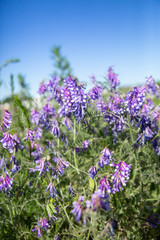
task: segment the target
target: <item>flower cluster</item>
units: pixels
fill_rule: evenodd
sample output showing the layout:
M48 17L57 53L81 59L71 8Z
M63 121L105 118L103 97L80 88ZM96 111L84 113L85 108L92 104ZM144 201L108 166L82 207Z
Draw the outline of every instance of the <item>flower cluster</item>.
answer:
M65 117L66 116L71 116L72 112L76 118L77 121L81 120L84 117L86 109L87 94L84 93L83 88L84 88L82 84L78 84L77 80L71 76L64 80L65 86L61 91L62 104L58 111L60 115L61 116Z
M56 170L57 172L61 177L64 173L64 169L68 167L69 165L70 164L62 159L59 159L57 163L57 165Z
M110 87L110 91L106 94L93 76L94 86L87 95L82 84L80 84L77 79L71 76L63 80L62 86L59 86L59 79L55 75L48 83L42 82L38 93L43 96L43 106L31 110L31 122L27 121L27 126L18 126L18 129L24 129L24 133L20 131L19 135L16 134L15 124L11 130L12 116L6 109L2 115L1 133L0 174L0 194L11 198L19 203L25 199L29 199L29 194L34 193L33 199L36 203L35 209L43 209L42 215L34 213L32 224L36 223L33 228L32 232L36 231L37 237L41 237L43 232L47 236L54 231L55 238L59 238L59 230L66 226L64 230L65 234L69 222L74 218L79 223L82 219L84 226L88 220L92 224L92 220L95 216L102 225L97 230L104 229L103 234L110 225L109 235L114 238L117 220L120 227L119 208L115 211L114 207L117 207L116 198L120 197L119 202L120 204L122 191L126 185L131 185L132 181L129 182L132 159L132 149L139 156L142 162L143 151L139 147L143 147L146 143L154 148L155 153L160 157L159 116L160 108L155 106L151 99L147 99L148 93L158 97L159 92L159 88L152 77L147 78L147 84L142 87L135 87L125 95L119 94L116 90L120 83L116 74L110 67L107 76ZM147 213L148 223L155 228L158 228L159 222L159 216ZM66 216L64 223L59 229L58 223L53 226L51 220L57 220L58 216L62 216L62 212L65 212ZM32 207L33 202L27 200L23 205L22 218L26 211L26 205L28 210ZM152 158L156 159L154 176L157 180L158 156ZM95 157L100 146L102 147L98 161L95 163ZM139 171L132 177L136 187L137 183ZM148 169L153 166L144 166L139 166L149 175ZM88 232L88 238L93 237L94 232ZM116 161L113 156L119 156L120 161ZM99 221L101 215L104 217L105 221ZM124 152L131 145L129 153ZM96 237L101 238L101 234L97 233ZM150 150L149 148L147 154L149 157ZM72 219L68 214L73 214ZM87 236L82 234L82 239ZM18 135L22 137L20 142ZM28 189L26 197L25 189ZM28 218L29 214L24 216ZM120 140L117 136L121 136ZM21 141L25 144L21 145ZM44 217L48 215L48 219ZM48 230L51 225L50 231Z
M3 146L3 148L4 148L8 149L10 153L13 153L13 151L16 145L16 142L15 142L13 137L9 132L5 132L1 140L1 142Z
M12 122L12 118L10 112L6 110L4 110L3 120L2 125L2 130L3 132L10 128Z
M117 77L117 76L116 72L115 74L112 67L111 66L108 70L107 76L110 86L110 90L112 93L115 89L116 91L116 89L120 84L120 82Z
M102 155L100 156L99 163L98 162L99 168L101 168L105 166L103 165L108 165L112 159L112 157L113 153L107 148L106 147L102 150L104 151L101 151Z
M91 167L88 172L89 173L90 173L89 177L94 178L99 170L105 166L103 165L109 165L116 168L114 174L109 174L111 175L111 179L109 179L105 176L100 180L99 185L100 183L99 189L101 190L101 194L104 196L109 193L113 193L117 192L121 189L123 190L122 184L125 187L130 175L131 165L132 164L128 165L123 161L117 164L115 164L112 162L110 162L114 159L112 158L113 154L109 149L105 147L101 152L102 154L98 163L99 167L97 172L96 167L97 166L91 166Z
M1 177L0 175L0 191L2 191L4 189L6 191L10 190L12 187L12 185L13 179L9 177L9 176L5 171Z
M160 88L155 82L155 81L152 76L146 78L147 87L146 87L148 92L152 94L152 95L156 95L157 99L159 96L160 92Z
M31 230L33 231L31 232L36 231L37 231L37 237L41 237L41 230L45 230L46 231L49 226L50 228L50 225L47 219L46 218L42 218L37 224L35 228Z
M129 178L131 167L131 165L127 165L124 161L122 161L118 164L111 163L111 166L116 167L115 172L112 176L113 186L112 192L115 193L115 192L119 192L120 189L124 190L122 189L124 188L120 185L126 186L127 181Z
M38 113L36 109L32 109L31 113L32 119L31 117L31 122L36 124L37 125L41 128L43 127L44 128L47 130L50 130L51 128L52 123L51 118L55 117L55 110L54 108L49 105L51 104L47 104L42 108L43 109L39 112Z
M109 199L109 195L107 194L102 194L101 190L98 189L98 190L94 192L95 193L91 195L91 201L87 200L86 202L86 206L85 207L84 201L84 197L82 196L79 197L78 201L74 201L73 204L73 210L71 212L75 217L77 222L79 221L82 216L83 218L83 222L85 226L86 224L86 218L85 213L87 209L90 209L91 211L95 211L99 209L99 208L105 210L105 211L109 211L110 209Z
M57 191L55 187L54 183L50 182L45 191L48 191L49 189L50 194L50 198L55 198L56 199L58 195Z
M96 86L91 89L93 90L90 90L89 94L88 94L90 99L92 100L96 100L100 98L102 91L103 90L101 86Z
M84 197L82 196L80 196L78 200L79 201L74 201L73 203L73 207L74 207L72 211L70 212L73 213L77 221L77 223L80 219L82 214L82 212L84 208L82 204L80 203L84 202Z
M135 116L137 115L142 108L145 100L146 90L145 88L134 87L134 90L133 91L129 91L126 96L124 102L130 117Z

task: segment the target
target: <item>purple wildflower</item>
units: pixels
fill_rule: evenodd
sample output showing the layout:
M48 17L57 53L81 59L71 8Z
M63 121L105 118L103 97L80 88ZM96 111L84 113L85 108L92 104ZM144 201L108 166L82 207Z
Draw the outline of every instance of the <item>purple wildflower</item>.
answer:
M100 181L100 188L103 195L105 195L106 191L108 193L111 193L111 187L108 179L105 178L107 177L103 177Z
M8 129L9 129L12 122L12 118L10 112L6 110L4 110L3 120L2 127L3 132Z
M38 164L40 164L35 167L36 168L31 168L29 172L32 172L39 171L39 177L43 172L44 174L49 171L48 167L49 165L48 161L44 159L39 159L41 160L36 160L35 163Z
M63 122L63 123L67 128L68 126L68 130L72 130L73 128L73 123L69 117L67 116L65 116Z
M99 99L101 95L102 90L103 90L101 86L96 86L91 89L93 90L90 90L88 94L91 99L94 100Z
M60 130L56 121L55 120L52 124L51 129L51 133L55 135L56 137L60 137Z
M121 188L123 191L123 187L120 185L126 186L127 181L129 178L131 168L131 164L129 165L128 165L123 161L122 161L118 164L111 163L110 166L112 166L116 167L115 172L112 176L113 184L113 188L112 190L114 194L117 190L118 193Z
M38 127L34 129L34 137L38 140L40 140L42 136L42 129Z
M129 112L129 116L134 116L141 110L144 103L145 97L145 92L146 92L145 88L134 87L134 90L133 91L129 91L126 96L124 101L126 108L127 106L127 111Z
M46 104L42 109L40 112L40 116L39 123L40 127L43 127L48 130L50 127L51 122L50 119L51 118L55 116L55 109L48 104Z
M49 91L53 91L54 87L57 86L60 81L60 78L55 75L54 76L53 74L52 79L51 81L50 79L48 84L46 84L48 92Z
M112 93L115 89L116 91L116 89L120 84L120 82L117 77L117 74L113 72L113 68L111 66L108 70L107 76L109 81L110 86L110 90Z
M160 215L154 214L153 213L149 215L148 218L148 222L149 220L148 224L154 228L155 228L159 227L157 226L160 225Z
M57 195L57 191L54 185L54 183L50 182L45 191L48 191L49 189L50 193L50 198L55 198L56 200Z
M59 161L58 161L56 169L57 172L61 177L64 173L64 169L68 167L69 165L69 163L64 161L63 159L59 159Z
M58 112L59 112L60 116L66 117L64 116L69 116L73 113L76 118L77 122L78 121L82 119L84 115L86 110L85 106L87 98L87 95L84 93L82 84L78 84L76 79L71 77L69 77L64 80L65 85L64 89L61 90L61 95L63 103L62 103L60 108Z
M91 167L88 171L88 173L90 173L89 177L91 177L93 179L97 173L96 167L95 166L91 166Z
M54 240L59 240L59 234L60 233L56 234Z
M40 159L42 156L42 155L44 148L42 147L38 144L34 144L35 150L34 148L31 154L33 157L34 155L34 159L35 161Z
M70 182L70 184L67 191L69 194L70 195L74 196L74 190L71 184Z
M48 230L46 229L50 226L48 222L47 218L43 218L37 223L40 224L43 229L46 230Z
M141 115L145 115L149 114L149 113L154 107L154 103L150 100L152 99L147 99L147 103L143 104L143 107L141 111Z
M84 201L84 197L82 196L80 196L78 200L79 201L74 201L73 204L74 209L70 212L73 213L75 217L77 222L80 220L82 213L84 209L83 205L80 203Z
M159 97L160 89L160 88L155 82L155 81L151 75L150 77L148 77L146 78L147 86L147 91L154 95L156 95L157 99Z
M136 143L140 142L140 146L141 144L142 148L145 144L147 140L148 141L152 139L155 135L155 133L147 126L144 131L140 134L139 135L136 141Z
M92 74L90 77L91 80L93 84L96 84L96 79L95 75Z
M31 113L32 119L31 117L31 122L36 124L37 126L39 124L40 116L39 112L36 111L36 109L32 109Z
M45 93L47 89L45 84L42 82L40 85L40 87L38 93L40 94L44 94Z
M83 148L86 149L89 147L90 143L90 141L88 140L86 140L82 142Z
M12 175L13 174L16 172L20 172L20 168L19 168L18 164L14 163L13 167L11 171Z
M0 168L1 170L4 164L4 157L3 157L1 158L0 159Z
M2 136L1 142L3 146L3 147L8 149L10 153L12 153L16 144L14 140L12 135L10 133L6 132L5 134L4 132L3 138Z
M111 160L112 160L112 156L113 154L109 149L105 147L103 150L102 152L101 150L102 155L100 157L98 165L99 165L99 168L103 167L104 165L108 165Z
M32 228L32 232L37 230L37 237L41 237L41 231L40 226L37 225L33 230Z
M34 141L34 132L30 130L27 130L26 139L26 140L30 140L31 143L35 142Z
M16 143L15 148L16 152L19 150L17 149L23 150L24 146L20 144L20 140L17 135L18 134L15 134L12 136L15 143Z
M6 191L12 188L12 185L13 179L9 177L7 173L4 173L0 178L0 191L4 189Z
M100 189L98 189L93 195L92 193L91 200L92 210L94 211L98 209L99 207L105 210L106 211L110 210L109 203L109 197L106 193L105 195L103 194L102 193Z

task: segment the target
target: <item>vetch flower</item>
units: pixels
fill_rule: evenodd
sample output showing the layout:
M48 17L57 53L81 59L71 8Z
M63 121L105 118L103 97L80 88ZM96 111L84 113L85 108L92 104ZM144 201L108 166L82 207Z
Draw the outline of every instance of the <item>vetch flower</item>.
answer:
M39 176L43 173L44 174L49 171L48 167L49 165L48 161L44 159L39 159L41 160L36 160L35 163L40 165L35 166L35 168L31 168L29 172L32 172L39 171Z
M57 191L54 185L54 183L50 182L45 191L48 191L49 189L50 193L50 198L55 198L56 199L58 195Z
M0 168L1 170L4 165L4 157L3 157L1 158L0 159Z
M159 97L160 89L160 88L155 82L155 81L151 75L150 77L148 77L146 78L147 86L147 91L154 95L156 95L157 99Z
M26 140L30 140L31 143L34 142L34 132L30 130L27 130L26 139Z
M100 183L100 188L103 195L105 196L106 192L109 193L111 193L111 187L108 179L105 178L107 177L103 177L100 181L99 185Z
M11 154L13 152L14 148L16 145L15 141L14 141L13 137L10 133L6 132L5 132L1 140L1 142L3 146L3 148L7 148Z
M37 237L41 237L41 231L40 226L37 225L33 230L32 228L32 232L37 230Z
M6 110L4 110L3 120L2 124L2 128L3 132L10 128L10 126L12 122L12 118L10 112Z
M61 105L60 109L58 111L61 117L69 116L73 113L76 118L77 121L80 121L83 117L86 111L86 107L85 106L87 99L87 95L84 93L83 88L84 88L83 85L78 83L76 79L71 76L64 80L65 86L61 91L62 102Z
M103 150L102 152L101 150L102 155L100 157L98 165L99 165L99 168L103 167L104 165L108 165L112 159L113 154L109 149L105 147Z
M159 227L157 226L160 225L160 215L152 213L152 215L151 213L148 217L148 224L154 228L155 228Z
M48 222L47 218L43 218L38 222L39 226L40 224L41 226L44 230L47 230L48 226L49 228L50 226Z
M38 127L34 129L34 137L38 140L40 140L42 136L42 129Z
M51 133L55 135L56 137L60 137L60 130L58 126L58 124L55 120L53 123L52 121L51 129Z
M116 73L114 73L113 69L111 66L108 70L108 71L107 75L110 86L110 90L112 93L115 89L116 91L116 88L120 85L120 81L119 81Z
M145 88L134 87L133 91L129 91L126 96L124 102L130 117L133 116L137 115L138 112L142 109L145 99L145 95L146 91Z
M97 173L96 167L95 166L91 166L91 167L88 171L88 173L90 173L89 177L91 177L93 179Z
M44 94L46 92L47 88L46 89L46 84L44 84L43 81L40 85L40 87L38 91L39 94Z
M103 90L101 86L96 86L91 89L93 90L90 90L88 94L89 96L92 100L96 100L100 98L102 90Z
M91 200L92 210L94 211L98 209L99 207L106 211L109 211L110 210L109 203L109 195L107 194L104 195L100 189L98 189L93 195L92 193Z
M73 204L73 210L70 212L73 213L75 217L77 222L80 220L84 207L82 207L84 206L80 203L84 201L84 197L82 196L80 196L78 200L79 201L74 201Z
M15 148L15 149L17 153L18 149L23 150L24 148L24 146L20 144L20 140L17 135L18 134L15 134L12 136L15 143L16 143Z
M54 240L59 240L60 238L59 239L59 234L60 233L56 234Z
M33 157L34 155L34 159L35 161L40 159L42 156L44 148L42 147L38 144L34 144L34 148L31 154Z
M39 123L40 117L40 113L35 110L37 109L32 109L31 114L31 122L36 124L37 126Z
M12 185L13 179L9 177L9 176L5 171L2 176L0 178L0 191L2 191L4 189L6 191L12 188Z
M88 140L86 140L82 142L83 148L86 149L89 147L90 143L90 141Z
M120 189L124 190L122 189L124 188L120 185L126 186L127 181L129 178L131 168L131 164L129 165L128 165L123 161L122 161L118 164L111 163L110 166L116 167L115 172L112 176L112 178L111 178L113 182L111 183L113 183L113 187L112 191L113 193L118 192L119 192Z
M68 167L69 165L69 163L64 161L63 159L59 159L57 165L56 169L57 173L61 176L64 174L64 169Z
M73 123L69 117L67 116L65 116L63 120L63 124L67 127L68 127L69 130L72 130L73 128Z

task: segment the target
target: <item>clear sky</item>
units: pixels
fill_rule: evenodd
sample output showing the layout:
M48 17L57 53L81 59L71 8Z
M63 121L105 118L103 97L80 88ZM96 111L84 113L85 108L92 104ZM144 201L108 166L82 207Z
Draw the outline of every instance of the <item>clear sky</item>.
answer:
M145 82L145 77L152 75L156 80L160 80L160 0L0 0L0 65L7 60L13 58L20 58L20 63L11 64L1 70L1 78L5 84L0 89L0 98L7 95L10 90L8 85L10 73L13 73L16 81L19 73L23 74L30 86L31 93L36 94L40 82L44 79L49 79L50 74L54 71L53 64L51 57L51 48L55 45L60 45L62 48L62 54L66 56L70 62L75 75L83 82L89 82L89 76L94 73L98 80L102 80L109 66L113 66L116 73L118 73L122 85L135 85Z

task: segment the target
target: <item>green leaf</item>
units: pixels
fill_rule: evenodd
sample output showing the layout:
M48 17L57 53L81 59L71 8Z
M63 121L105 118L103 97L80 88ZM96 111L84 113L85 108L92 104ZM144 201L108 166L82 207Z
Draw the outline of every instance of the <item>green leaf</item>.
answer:
M89 178L89 188L92 193L94 191L95 183L93 179L91 178Z
M12 98L16 105L21 111L24 116L25 116L27 126L29 129L30 123L30 118L29 113L27 109L23 104L21 100L18 96L19 95L13 95L13 97Z
M46 209L49 216L51 217L55 216L56 210L54 205L52 204L54 203L50 203L46 205Z

